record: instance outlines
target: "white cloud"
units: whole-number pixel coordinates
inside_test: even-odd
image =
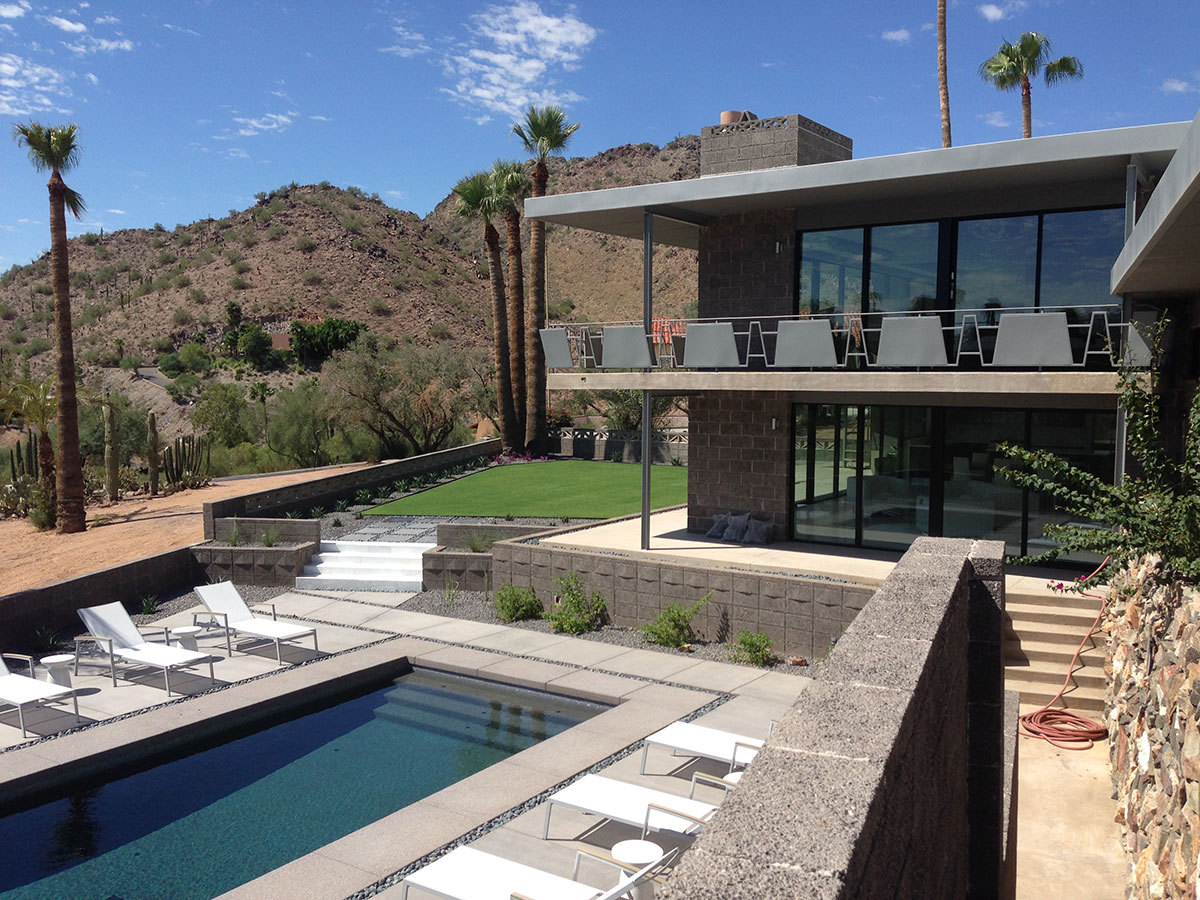
[[[1169,78],[1164,80],[1159,89],[1165,93],[1187,93],[1200,91],[1200,87],[1193,85],[1187,81],[1174,78]]]
[[[388,46],[378,48],[379,52],[389,53],[404,58],[409,58],[427,53],[432,49],[427,42],[423,34],[406,29],[403,25],[403,19],[391,27],[397,36],[395,43]]]
[[[47,23],[63,31],[75,34],[80,34],[87,31],[87,27],[84,23],[72,21],[58,16],[52,16],[45,19]]]
[[[120,19],[111,15],[99,16],[94,20],[94,24],[99,25],[115,24],[119,23]]]
[[[257,118],[239,117],[234,117],[233,121],[241,126],[236,133],[243,136],[252,136],[264,132],[285,130],[293,121],[294,117],[299,114],[295,111],[290,111],[286,114],[274,113],[269,113]]]
[[[322,115],[311,115],[307,117],[311,120],[322,122],[332,121],[332,118]]]
[[[226,158],[239,159],[250,159],[249,154],[243,149],[234,147],[225,151]]]
[[[994,3],[985,3],[976,8],[987,22],[998,22],[1009,18],[1014,14],[1024,10],[1028,5],[1027,0],[1011,0],[1001,6]]]
[[[900,29],[883,31],[881,36],[883,40],[896,43],[906,44],[910,42],[911,38],[911,33],[905,27]]]
[[[90,72],[85,74],[85,78],[93,85],[98,85],[98,77],[93,73]]]
[[[24,0],[20,0],[16,3],[0,3],[0,18],[18,18],[22,16],[31,9],[30,4]]]
[[[71,96],[64,74],[52,68],[34,63],[14,54],[0,54],[0,116],[24,117],[32,113],[48,111],[65,112],[53,98]]]
[[[67,49],[79,55],[85,55],[98,52],[125,51],[132,51],[134,44],[128,39],[113,40],[102,38],[97,38],[91,35],[85,35],[79,42],[72,44],[66,44]]]
[[[1011,125],[1005,113],[1001,111],[993,111],[979,116],[987,125],[1000,128],[1005,128]]]
[[[531,105],[566,105],[582,98],[573,91],[555,87],[555,70],[575,71],[583,54],[599,33],[570,12],[560,17],[546,14],[534,0],[516,0],[507,6],[494,5],[471,17],[469,28],[473,37],[467,46],[446,56],[442,62],[446,74],[455,80],[453,86],[441,89],[458,103],[517,118]]]
[[[393,189],[384,191],[385,196],[386,196],[399,200],[407,199],[408,195],[407,191]]]
[[[127,215],[125,210],[113,208],[105,210],[106,213],[118,215]]]
[[[168,23],[165,23],[163,27],[168,30],[179,33],[200,37],[200,33],[194,30],[180,26]]]

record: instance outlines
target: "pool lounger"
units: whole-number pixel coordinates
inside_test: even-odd
[[[641,828],[643,838],[651,831],[667,831],[690,837],[695,836],[713,815],[718,806],[669,793],[591,774],[587,774],[549,797],[546,802],[546,814],[543,831],[543,839],[548,839],[550,819],[553,806],[559,805],[604,818]]]
[[[171,670],[186,668],[201,662],[207,662],[210,670],[210,681],[215,681],[212,656],[207,654],[161,644],[147,643],[120,602],[115,602],[94,607],[79,609],[78,613],[90,632],[75,638],[76,647],[75,674],[78,674],[80,644],[94,643],[108,656],[114,687],[116,686],[115,657],[119,657],[131,664],[163,669],[167,694],[171,695],[169,676]]]
[[[272,618],[268,619],[254,616],[231,581],[197,586],[196,591],[209,613],[193,613],[193,621],[211,616],[222,620],[217,624],[225,630],[228,652],[232,655],[230,633],[234,632],[274,642],[278,664],[282,665],[280,642],[312,636],[314,652],[318,651],[316,628],[299,626],[277,621],[273,604],[271,604]]]
[[[509,900],[514,897],[529,900],[612,900],[629,895],[632,890],[655,877],[677,855],[675,850],[631,874],[623,872],[614,888],[599,890],[588,885],[468,847],[459,847],[403,879],[400,900],[407,900],[408,890],[412,886],[451,900]]]
[[[74,704],[75,721],[79,722],[78,700],[74,689],[44,682],[32,677],[34,670],[34,662],[32,657],[18,654],[0,654],[0,703],[16,707],[23,738],[28,736],[24,719],[24,707],[71,697]],[[23,660],[28,663],[31,675],[27,676],[10,671],[4,661],[4,657]]]
[[[763,746],[763,740],[707,727],[687,722],[675,722],[646,738],[642,756],[640,772],[644,775],[648,751],[653,746],[669,749],[675,754],[708,759],[728,764],[731,772],[736,766],[746,766]]]

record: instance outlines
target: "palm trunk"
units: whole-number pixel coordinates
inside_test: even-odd
[[[42,489],[48,500],[48,509],[57,510],[56,477],[54,450],[50,436],[46,430],[39,430],[37,442],[37,457]]]
[[[77,533],[86,529],[86,513],[84,505],[84,486],[79,442],[75,363],[73,348],[68,251],[65,223],[64,183],[56,169],[48,182],[50,202],[51,264],[55,302],[55,325],[57,340],[56,376],[57,382],[56,422],[58,443],[58,457],[56,470],[57,488],[57,529],[59,533]]]
[[[547,376],[545,359],[539,333],[546,323],[545,270],[546,257],[544,223],[533,219],[530,224],[530,249],[531,259],[530,282],[530,301],[527,307],[527,322],[525,333],[526,387],[527,391],[525,443],[536,456],[545,453],[547,436],[546,415]],[[538,160],[534,168],[532,182],[532,197],[545,196],[548,179],[548,170],[544,160]]]
[[[497,402],[499,418],[499,428],[504,451],[510,451],[520,444],[521,440],[515,440],[515,410],[513,401],[506,314],[505,291],[501,262],[498,233],[489,221],[485,226],[485,243],[487,247],[493,299],[494,357],[497,376]]]
[[[937,27],[939,96],[941,116],[942,142],[943,148],[948,148],[952,146],[948,87],[947,64],[946,19],[946,0],[938,0],[937,9]]]
[[[515,207],[510,207],[505,214],[507,229],[508,253],[508,337],[511,349],[509,361],[515,420],[514,433],[520,436],[520,445],[513,449],[523,450],[527,441],[528,425],[526,415],[527,400],[526,395],[525,299],[520,220],[520,215]]]
[[[1031,122],[1031,86],[1027,76],[1022,76],[1021,88],[1022,118],[1023,138],[1030,138],[1032,135]]]

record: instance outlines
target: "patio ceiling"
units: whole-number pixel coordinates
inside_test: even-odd
[[[711,176],[687,180],[527,199],[526,215],[540,220],[633,239],[643,238],[643,212],[663,212],[654,225],[654,242],[694,249],[699,245],[699,229],[685,221],[782,208],[796,208],[805,228],[850,224],[867,210],[879,221],[901,221],[964,213],[956,209],[943,211],[951,201],[971,200],[977,213],[1040,207],[1066,184],[1086,200],[1078,205],[1124,202],[1125,169],[1133,155],[1155,172],[1164,171],[1189,127],[1187,123],[1171,123],[932,150],[897,155]],[[987,198],[994,209],[979,209],[980,198]]]

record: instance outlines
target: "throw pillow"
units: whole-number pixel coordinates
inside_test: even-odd
[[[741,515],[729,517],[729,524],[722,539],[727,542],[741,542],[749,525],[750,517],[749,512]]]
[[[770,522],[751,518],[742,542],[749,544],[766,544],[770,542],[772,527]]]
[[[705,533],[705,537],[717,539],[721,539],[727,530],[730,518],[729,514],[716,514],[713,518],[713,523],[709,530]]]

